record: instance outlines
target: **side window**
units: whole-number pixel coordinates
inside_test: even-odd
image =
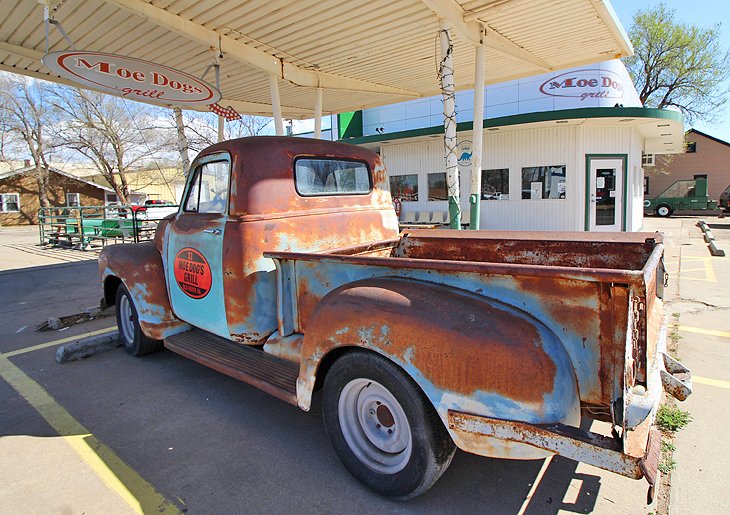
[[[314,196],[360,194],[368,194],[371,190],[370,172],[366,164],[361,162],[330,159],[315,159],[303,158],[295,160],[295,184],[298,193],[303,196]]]
[[[215,161],[201,164],[195,168],[194,174],[184,207],[184,212],[212,213],[225,214],[227,209],[230,166],[228,161]]]

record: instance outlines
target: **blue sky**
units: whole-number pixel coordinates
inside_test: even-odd
[[[730,11],[727,0],[694,0],[690,2],[675,0],[665,0],[664,4],[671,9],[675,10],[675,20],[703,27],[707,27],[719,23],[721,24],[721,38],[724,48],[730,48]],[[660,0],[610,0],[613,7],[626,30],[631,26],[633,15],[637,10],[642,10],[658,4]],[[727,105],[720,123],[710,125],[699,122],[695,124],[694,128],[718,138],[730,142],[730,105]]]

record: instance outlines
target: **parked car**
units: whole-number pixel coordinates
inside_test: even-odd
[[[722,209],[726,213],[730,212],[730,184],[720,195],[718,201],[718,208]]]
[[[178,208],[177,204],[166,200],[156,199],[147,199],[142,206],[132,206],[132,210],[136,212],[138,218],[145,220],[160,220],[171,214],[176,213]]]
[[[694,179],[677,181],[655,197],[645,198],[644,203],[644,214],[655,214],[661,217],[668,217],[675,213],[715,210],[718,204],[708,196],[708,180],[707,175],[696,175]]]

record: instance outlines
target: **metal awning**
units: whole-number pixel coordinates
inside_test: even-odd
[[[222,49],[221,88],[225,103],[243,113],[271,115],[270,76],[278,79],[283,116],[290,118],[312,118],[318,89],[323,90],[323,114],[343,112],[439,94],[438,19],[448,20],[456,34],[453,53],[456,90],[474,87],[475,47],[481,40],[486,47],[486,83],[493,83],[630,55],[633,49],[608,0],[374,0],[222,0],[49,0],[55,19],[60,22],[77,48],[127,55],[169,66],[200,77],[212,62],[215,50]],[[39,63],[45,49],[44,7],[36,0],[0,0],[0,70],[64,83]],[[50,31],[50,51],[70,48],[58,31]]]

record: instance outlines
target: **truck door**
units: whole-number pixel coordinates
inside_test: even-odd
[[[171,223],[166,256],[167,262],[168,285],[172,308],[177,317],[195,326],[224,337],[229,338],[225,308],[222,274],[222,262],[223,240],[228,211],[231,160],[228,152],[206,156],[193,163],[180,210]]]

